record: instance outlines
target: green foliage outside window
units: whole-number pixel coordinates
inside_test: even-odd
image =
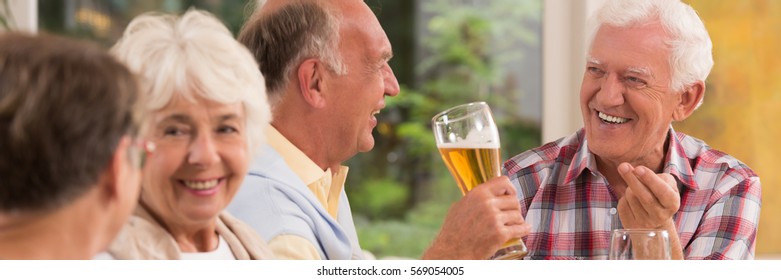
[[[536,33],[523,23],[539,20],[541,2],[535,1],[493,0],[480,7],[459,4],[452,0],[421,1],[423,12],[433,15],[428,22],[419,23],[427,28],[427,34],[420,38],[424,54],[413,70],[420,81],[416,86],[402,85],[402,92],[396,97],[386,98],[387,107],[379,117],[380,124],[375,135],[377,145],[372,152],[358,155],[348,163],[351,169],[346,187],[355,218],[362,247],[380,257],[394,256],[410,258],[418,258],[436,235],[450,205],[459,199],[461,195],[438,154],[429,122],[437,112],[459,104],[476,101],[486,101],[493,109],[502,139],[502,152],[505,159],[540,144],[540,129],[538,123],[523,118],[515,105],[523,99],[523,94],[502,66],[506,63],[518,63],[525,55],[516,46],[539,44]],[[390,185],[394,191],[394,196],[389,195]],[[398,197],[405,192],[409,197]],[[397,73],[405,69],[393,69]]]

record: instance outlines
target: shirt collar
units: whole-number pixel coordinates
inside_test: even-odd
[[[670,125],[667,138],[670,139],[667,149],[668,151],[665,160],[663,172],[671,174],[677,179],[679,183],[693,190],[697,190],[699,187],[694,179],[693,170],[680,140],[683,135],[678,135]],[[570,163],[563,183],[568,183],[578,177],[587,169],[594,173],[599,173],[594,156],[588,149],[588,142],[585,136],[585,131],[582,129],[577,132],[577,141],[583,144],[578,147],[575,155]]]
[[[309,185],[321,179],[325,172],[304,153],[286,138],[277,130],[273,126],[269,125],[266,131],[269,145],[278,152],[290,168],[305,184]]]
[[[323,170],[315,163],[302,151],[286,138],[277,130],[273,126],[269,125],[266,130],[269,145],[278,152],[290,168],[307,186],[317,199],[333,218],[337,217],[339,198],[344,185],[349,168],[345,166],[340,166],[336,172],[332,173],[331,169]]]
[[[584,129],[580,129],[576,134],[576,140],[578,143],[582,143],[575,152],[577,154],[573,157],[569,157],[565,156],[565,158],[572,158],[572,160],[569,164],[565,178],[563,183],[568,183],[574,180],[587,168],[593,172],[598,172],[593,155],[589,152]],[[570,151],[561,151],[565,154]],[[564,146],[568,148],[572,146]]]
[[[681,140],[685,135],[676,133],[671,125],[668,134],[669,144],[663,172],[673,175],[679,182],[681,184],[693,190],[698,190],[699,187],[694,179],[694,173]]]

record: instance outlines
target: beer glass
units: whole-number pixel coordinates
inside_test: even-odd
[[[500,160],[500,138],[489,107],[485,102],[476,102],[456,106],[440,113],[433,117],[432,125],[438,149],[442,158],[461,191],[464,195],[478,185],[483,183],[490,179],[501,175]],[[524,243],[519,239],[509,240],[491,259],[522,259],[527,253],[527,249]]]
[[[667,260],[671,259],[671,247],[667,230],[643,229],[617,229],[612,231],[608,259],[615,260]]]

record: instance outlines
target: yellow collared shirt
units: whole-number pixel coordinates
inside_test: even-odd
[[[332,218],[336,219],[340,195],[344,185],[349,168],[345,166],[340,166],[338,171],[334,173],[329,169],[323,170],[272,126],[268,126],[266,132],[268,139],[268,144],[278,152],[296,175],[305,183]],[[309,240],[297,235],[279,235],[268,242],[277,259],[320,259],[317,249]]]

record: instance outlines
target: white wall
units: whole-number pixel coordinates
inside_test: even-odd
[[[582,121],[579,104],[579,89],[585,65],[585,30],[587,17],[602,4],[605,0],[545,0],[543,7],[543,41],[542,45],[543,59],[543,85],[542,142],[546,143],[568,135],[574,132],[582,126]]]
[[[5,11],[1,11],[3,7],[0,7],[0,12],[3,12],[6,16],[6,18],[12,21],[10,24],[12,29],[26,31],[35,33],[37,31],[38,23],[37,6],[39,1],[35,0],[8,0],[8,5],[11,13],[10,15]]]

